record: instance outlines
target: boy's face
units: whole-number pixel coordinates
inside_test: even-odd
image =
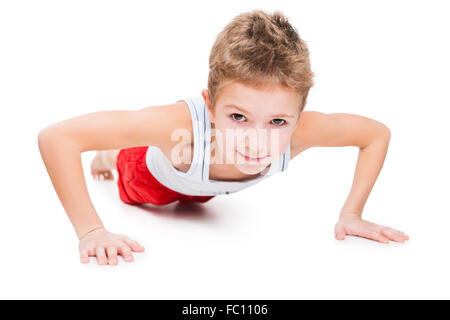
[[[239,82],[232,82],[223,88],[217,100],[214,113],[211,108],[207,89],[202,90],[202,94],[207,106],[209,119],[211,123],[211,147],[215,155],[211,160],[227,164],[232,164],[241,171],[247,174],[258,174],[272,162],[276,161],[286,149],[297,126],[300,115],[300,96],[296,93],[280,86],[273,85],[263,88],[254,88]]]

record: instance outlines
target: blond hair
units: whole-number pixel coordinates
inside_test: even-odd
[[[254,10],[236,16],[218,35],[210,53],[209,62],[208,90],[211,107],[214,109],[217,99],[223,87],[232,82],[237,81],[258,88],[276,84],[292,90],[300,95],[299,105],[300,111],[303,111],[309,90],[314,84],[313,80],[314,74],[311,70],[309,56],[309,51],[306,44],[299,36],[295,28],[291,26],[286,17],[277,9],[272,14],[259,10]]]

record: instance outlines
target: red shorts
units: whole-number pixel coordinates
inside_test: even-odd
[[[118,175],[118,186],[120,199],[127,204],[132,204],[149,203],[157,205],[164,205],[178,200],[181,202],[207,202],[215,196],[195,196],[182,194],[172,190],[161,184],[150,172],[146,164],[146,152],[149,146],[136,147],[121,149],[117,156],[116,164]]]

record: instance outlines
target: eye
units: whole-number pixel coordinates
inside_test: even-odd
[[[237,113],[232,113],[234,114],[231,114],[232,119],[238,122],[242,122],[244,121],[237,120],[236,117],[233,116],[236,115],[239,117],[243,117],[246,118],[242,115]]]
[[[286,124],[286,121],[283,119],[275,119],[271,121],[283,121],[280,125],[280,123],[277,124],[276,122],[275,125],[278,126],[282,126]]]

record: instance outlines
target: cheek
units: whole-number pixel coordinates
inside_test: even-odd
[[[235,128],[231,127],[230,122],[225,119],[221,119],[221,121],[215,123],[216,126],[214,131],[211,133],[215,135],[215,142],[218,148],[222,151],[224,151],[231,147],[233,142],[232,135],[229,134],[232,133]]]
[[[275,158],[281,156],[286,150],[290,142],[290,141],[292,134],[291,129],[290,131],[287,127],[286,129],[280,129],[279,128],[278,133],[274,132],[271,134],[269,134],[269,138],[267,147],[268,149],[269,154],[270,154]]]

